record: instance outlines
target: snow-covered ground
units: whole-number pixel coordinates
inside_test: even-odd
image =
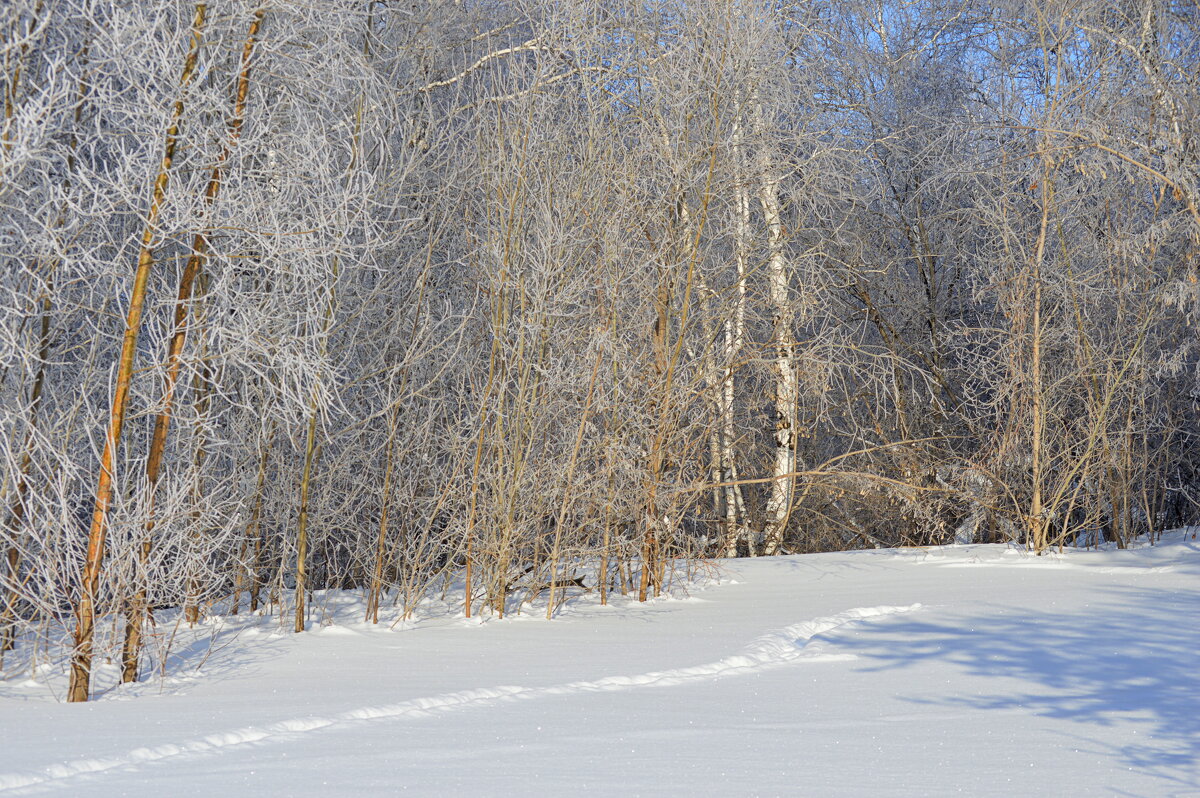
[[[217,618],[178,640],[174,672],[129,688],[108,689],[86,706],[56,703],[62,680],[56,668],[0,681],[0,793],[5,795],[168,796],[304,795],[631,795],[978,796],[1200,796],[1200,543],[1177,531],[1155,547],[1034,557],[1016,547],[980,546],[873,551],[726,562],[716,580],[675,598],[600,607],[593,595],[574,599],[553,622],[535,613],[482,622],[450,617],[431,604],[414,623],[365,627],[358,597],[327,593],[316,612],[319,629],[302,635],[279,632],[277,618]]]

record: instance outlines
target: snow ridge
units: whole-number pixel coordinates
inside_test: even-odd
[[[798,660],[823,661],[854,659],[851,655],[805,650],[813,637],[845,625],[874,618],[919,610],[920,604],[905,606],[884,606],[853,608],[833,616],[821,617],[769,632],[751,642],[739,653],[700,665],[630,675],[620,675],[543,687],[501,686],[473,689],[408,700],[394,704],[359,708],[328,717],[311,716],[215,733],[191,741],[138,748],[117,756],[77,760],[53,765],[36,772],[0,774],[0,791],[8,791],[55,782],[82,775],[133,767],[179,756],[211,754],[228,747],[286,739],[307,732],[379,719],[423,718],[442,713],[518,700],[583,693],[676,686],[779,667]]]

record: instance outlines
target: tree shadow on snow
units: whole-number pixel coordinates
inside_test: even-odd
[[[989,614],[952,616],[947,623],[924,622],[918,618],[888,621],[865,634],[832,634],[837,646],[873,663],[866,670],[901,669],[929,661],[951,662],[973,676],[1014,678],[1030,686],[1026,691],[911,699],[916,702],[990,710],[1024,709],[1038,715],[1097,726],[1129,724],[1129,741],[1105,752],[1123,764],[1194,789],[1200,780],[1200,591],[1110,588],[1086,610],[1075,612],[1036,611],[1026,608],[999,607]]]

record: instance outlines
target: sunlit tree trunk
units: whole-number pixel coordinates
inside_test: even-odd
[[[68,701],[85,702],[89,695],[97,594],[104,555],[109,511],[112,501],[117,452],[125,419],[137,342],[145,302],[147,285],[154,262],[153,243],[158,232],[157,223],[164,200],[177,145],[179,125],[184,109],[183,94],[195,73],[207,5],[201,2],[196,6],[185,64],[178,87],[179,97],[174,104],[170,125],[166,133],[164,153],[154,184],[132,288],[108,425],[105,435],[95,496],[95,503],[81,578],[81,592],[76,608],[75,650],[72,657]]]
[[[769,159],[765,157],[761,160],[762,173],[759,198],[767,233],[768,254],[766,268],[769,301],[771,306],[775,417],[773,466],[763,536],[763,554],[776,555],[782,545],[792,508],[796,465],[796,420],[799,392],[794,352],[795,346],[792,329],[793,314],[791,291],[791,272],[785,252],[786,235],[779,192],[779,180]]]
[[[148,515],[144,536],[140,551],[140,571],[144,571],[151,552],[154,523],[154,500],[169,430],[177,384],[182,365],[182,355],[193,305],[193,287],[208,253],[210,233],[204,230],[195,234],[189,256],[179,279],[172,331],[169,341],[163,389],[162,407],[156,417],[146,464]],[[206,209],[213,206],[220,191],[225,164],[241,133],[250,81],[250,62],[265,10],[260,9],[254,15],[243,47],[232,116],[228,124],[227,139],[213,168],[204,195]],[[137,681],[142,628],[146,618],[146,585],[141,583],[127,611],[122,661],[122,682]]]
[[[735,447],[737,436],[734,417],[735,399],[735,367],[744,347],[747,297],[746,287],[749,259],[751,215],[749,190],[746,175],[742,174],[744,147],[741,113],[740,107],[733,122],[733,146],[735,165],[739,173],[736,178],[734,212],[734,252],[736,275],[733,299],[733,316],[725,321],[724,338],[724,368],[722,377],[720,399],[720,457],[721,479],[724,484],[724,557],[737,556],[739,540],[745,539],[753,552],[754,540],[746,532],[744,499],[736,462]]]

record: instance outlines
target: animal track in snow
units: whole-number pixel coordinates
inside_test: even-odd
[[[805,648],[813,637],[851,623],[884,616],[915,611],[921,604],[905,606],[883,606],[854,608],[835,615],[813,619],[764,634],[747,645],[741,652],[709,663],[640,674],[611,676],[544,687],[503,686],[467,690],[407,700],[393,704],[363,707],[326,717],[305,717],[214,733],[191,741],[138,748],[119,755],[70,761],[45,767],[39,771],[0,774],[0,792],[44,785],[78,776],[131,767],[180,756],[210,754],[235,746],[285,739],[323,729],[340,728],[375,719],[425,718],[442,713],[513,701],[582,693],[676,686],[776,668],[798,660],[821,661],[854,659],[853,655],[814,652]]]

